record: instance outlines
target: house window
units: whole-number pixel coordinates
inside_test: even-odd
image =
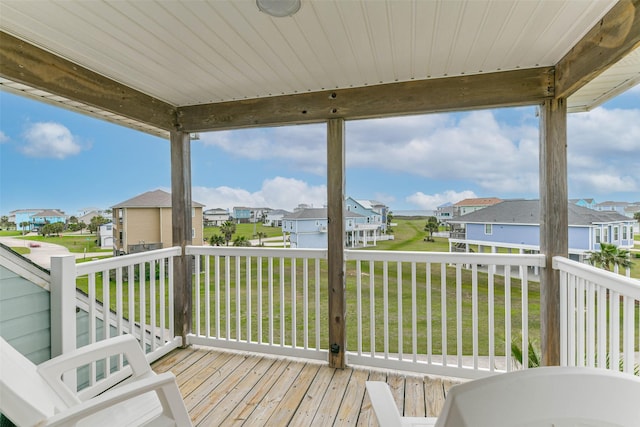
[[[614,227],[613,230],[613,240],[614,242],[619,240],[619,227]]]
[[[609,242],[608,232],[608,228],[606,226],[603,230],[603,235],[602,242],[607,243]]]
[[[491,235],[492,233],[492,224],[485,224],[485,234],[487,235]]]
[[[195,238],[195,228],[192,228],[192,239]]]
[[[626,224],[624,227],[623,225],[623,239],[626,240],[627,238],[628,233]]]
[[[596,230],[595,228],[595,243],[597,244],[601,243],[601,231],[598,227]]]
[[[192,217],[195,217],[195,208],[192,208]]]

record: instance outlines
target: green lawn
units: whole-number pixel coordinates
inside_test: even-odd
[[[21,234],[21,232],[20,231],[10,230],[0,230],[0,237],[9,237],[20,236]]]
[[[273,237],[282,236],[282,229],[279,227],[269,227],[259,223],[254,224],[236,224],[236,232],[231,239],[232,241],[239,236],[243,236],[248,240],[252,240],[257,239],[256,233],[260,232],[265,233],[267,237]],[[215,234],[221,235],[220,228],[216,226],[204,227],[204,237],[207,242],[210,237]],[[255,228],[255,234],[253,233]]]
[[[26,236],[21,238],[26,240],[51,243],[63,246],[73,253],[96,252],[102,252],[109,253],[113,251],[109,249],[101,249],[97,244],[96,236],[92,234],[68,235],[63,234],[59,237],[53,236],[47,237],[39,236]]]
[[[31,251],[28,247],[11,247],[11,249],[15,252],[20,254],[23,255],[29,254]]]

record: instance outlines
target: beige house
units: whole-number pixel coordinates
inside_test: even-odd
[[[144,193],[125,201],[112,206],[114,245],[116,253],[133,253],[162,248],[172,247],[172,219],[171,194],[161,190],[155,190]],[[191,208],[192,226],[192,245],[203,245],[203,205],[194,201]]]

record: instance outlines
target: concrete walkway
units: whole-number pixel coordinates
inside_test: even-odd
[[[25,255],[25,257],[43,268],[50,269],[52,256],[74,255],[77,259],[98,257],[112,255],[108,252],[76,253],[71,253],[66,247],[52,243],[26,240],[10,237],[0,237],[0,243],[10,247],[24,247],[30,249],[30,253]],[[40,247],[29,247],[33,243],[37,243]]]

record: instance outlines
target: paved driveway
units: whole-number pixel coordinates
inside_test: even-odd
[[[0,237],[0,243],[10,247],[27,247],[32,251],[24,256],[42,267],[50,270],[52,256],[59,256],[72,254],[67,248],[63,246],[51,243],[43,242],[36,242],[9,237]],[[77,259],[87,257],[106,256],[110,255],[109,251],[102,253],[72,253]],[[29,243],[36,243],[40,245],[39,247],[30,247]]]

